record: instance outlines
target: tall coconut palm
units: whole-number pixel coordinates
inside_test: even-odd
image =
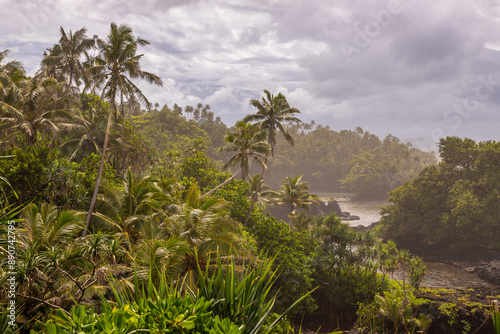
[[[62,27],[60,27],[61,37],[58,44],[55,45],[44,52],[44,57],[41,63],[42,67],[41,70],[44,71],[45,75],[51,76],[59,81],[67,80],[69,88],[74,82],[78,87],[85,72],[84,66],[81,61],[83,55],[94,46],[94,40],[87,38],[86,29],[84,28],[78,30],[74,33],[70,30],[68,35]]]
[[[246,181],[246,177],[249,175],[250,161],[253,160],[266,169],[266,157],[271,147],[263,141],[265,138],[266,134],[257,127],[248,123],[242,121],[238,121],[235,126],[235,131],[227,133],[224,139],[227,144],[219,149],[221,151],[229,151],[236,152],[236,155],[234,156],[226,163],[225,168],[239,166],[241,173],[241,179]]]
[[[110,110],[108,118],[106,132],[98,174],[86,222],[86,229],[83,231],[82,236],[86,235],[87,230],[96,201],[103,170],[104,164],[111,128],[112,116],[117,114],[116,102],[118,97],[124,97],[145,103],[148,107],[150,103],[139,88],[134,84],[133,80],[141,79],[153,84],[162,85],[161,79],[157,76],[153,74],[142,70],[140,62],[143,55],[137,53],[137,47],[148,45],[149,42],[141,38],[135,38],[130,27],[123,25],[118,26],[116,23],[111,23],[111,28],[106,40],[98,40],[99,53],[93,61],[89,71],[91,79],[90,88],[92,92],[99,90],[101,91],[101,98],[106,98],[110,104]]]
[[[257,112],[244,118],[244,122],[258,122],[259,126],[267,133],[268,142],[271,147],[271,155],[274,156],[274,149],[276,145],[276,132],[279,131],[284,137],[286,141],[293,145],[294,141],[290,134],[286,131],[285,124],[287,122],[292,122],[299,123],[302,121],[293,115],[301,112],[298,109],[290,107],[284,95],[280,93],[276,96],[272,95],[268,90],[263,90],[267,98],[262,97],[262,102],[256,99],[249,101],[251,105],[257,108]]]
[[[301,112],[298,109],[290,107],[284,95],[280,93],[276,96],[272,95],[268,90],[263,90],[267,97],[262,97],[262,102],[255,99],[250,101],[251,105],[257,108],[257,112],[244,118],[244,122],[257,122],[262,130],[266,131],[267,135],[267,139],[271,149],[271,156],[274,156],[274,148],[276,145],[276,131],[281,132],[287,142],[293,145],[294,141],[292,137],[287,131],[285,127],[285,122],[292,122],[299,123],[302,121],[293,115]],[[258,195],[258,188],[253,194],[252,201],[247,215],[245,225],[249,220]],[[264,167],[261,174],[262,179],[265,171]],[[262,183],[260,180],[258,184]]]

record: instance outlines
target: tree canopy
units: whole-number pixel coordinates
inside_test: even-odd
[[[441,162],[436,166],[430,166],[424,169],[417,178],[404,184],[391,193],[389,200],[394,203],[382,209],[383,216],[381,221],[384,236],[400,241],[433,244],[437,243],[449,246],[496,246],[500,236],[498,232],[498,213],[500,209],[499,195],[500,191],[500,175],[497,167],[500,163],[500,143],[491,141],[477,143],[469,138],[448,137],[440,140],[439,147]]]

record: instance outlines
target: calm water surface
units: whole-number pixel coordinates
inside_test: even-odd
[[[356,215],[360,217],[360,220],[350,221],[349,222],[352,226],[360,225],[367,226],[371,224],[380,220],[379,207],[380,206],[388,205],[389,203],[385,201],[355,201],[344,197],[336,198],[342,211],[348,212],[352,215]]]
[[[495,287],[484,281],[475,275],[464,270],[451,265],[437,262],[425,262],[428,272],[424,280],[422,285],[435,288],[466,288],[489,287]],[[329,194],[321,194],[320,197],[326,202],[330,198],[335,198],[339,204],[341,210],[360,217],[360,220],[348,221],[352,226],[362,225],[367,226],[374,222],[380,221],[379,206],[391,204],[386,201],[360,201],[352,200],[347,195]]]

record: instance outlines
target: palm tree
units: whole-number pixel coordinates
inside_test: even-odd
[[[269,145],[264,142],[265,137],[265,133],[255,126],[242,121],[238,121],[235,126],[235,132],[230,132],[226,134],[224,139],[227,144],[219,149],[221,151],[227,151],[238,152],[226,164],[223,168],[239,166],[241,173],[241,179],[245,181],[249,174],[250,160],[253,160],[259,164],[265,169],[266,168],[266,157],[269,151]]]
[[[127,171],[122,183],[119,187],[112,187],[105,185],[101,186],[103,194],[98,199],[94,216],[95,222],[103,227],[107,227],[116,232],[123,234],[128,242],[129,248],[131,250],[133,242],[139,239],[141,226],[148,218],[152,214],[161,210],[162,207],[171,203],[171,199],[169,195],[162,191],[157,184],[160,181],[154,177],[148,176],[141,178],[135,178],[130,171]]]
[[[19,198],[16,192],[12,186],[9,182],[7,178],[0,176],[0,218],[4,213],[4,212],[9,206],[9,198],[12,194],[15,198]],[[0,160],[6,160],[14,157],[16,156],[10,155],[8,156],[0,156]]]
[[[250,191],[252,195],[256,191],[258,195],[256,200],[263,205],[265,205],[273,201],[276,196],[276,192],[272,191],[268,185],[264,183],[264,179],[262,178],[260,174],[256,174],[251,177],[250,182]]]
[[[110,111],[108,117],[106,132],[98,174],[86,222],[86,229],[83,231],[82,236],[86,235],[87,230],[97,198],[100,183],[111,129],[112,115],[117,115],[116,101],[117,97],[125,97],[144,103],[150,107],[150,103],[139,88],[134,84],[132,80],[137,79],[141,79],[153,84],[162,85],[161,79],[152,73],[146,72],[141,69],[140,61],[143,55],[136,55],[138,46],[144,46],[150,43],[142,38],[134,38],[131,28],[125,25],[118,26],[114,23],[111,23],[111,29],[106,41],[98,39],[98,45],[100,49],[99,53],[89,71],[92,81],[92,91],[101,90],[101,98],[105,97],[110,103]]]
[[[138,280],[142,282],[147,282],[150,278],[152,282],[159,282],[161,277],[168,277],[173,279],[177,278],[181,274],[182,266],[185,254],[189,252],[189,248],[185,242],[175,237],[169,238],[158,238],[144,239],[140,240],[134,251],[134,256],[133,260],[134,266],[134,275],[137,275]],[[133,277],[129,277],[129,281],[132,280]]]
[[[240,225],[229,217],[229,212],[224,201],[207,197],[201,198],[199,190],[197,186],[192,186],[188,191],[184,203],[180,204],[172,204],[170,208],[174,214],[166,218],[166,222],[162,225],[166,227],[170,237],[175,237],[185,242],[191,251],[185,253],[185,270],[188,275],[190,287],[194,287],[194,278],[197,268],[196,252],[199,256],[204,256],[210,251],[218,251],[228,254],[232,252],[238,252],[240,249],[239,245]]]
[[[74,303],[79,304],[83,300],[89,303],[92,298],[97,296],[97,292],[105,294],[106,273],[111,269],[117,269],[105,264],[107,262],[116,265],[116,258],[124,255],[118,238],[111,238],[99,233],[94,234],[86,238],[76,238],[84,227],[84,214],[70,210],[60,210],[53,206],[45,204],[38,206],[30,204],[21,212],[16,239],[16,252],[17,256],[16,267],[16,282],[20,282],[16,290],[17,295],[26,306],[25,315],[30,319],[40,307],[61,308]],[[4,255],[4,250],[0,245],[0,256]],[[4,273],[0,272],[0,280],[4,280],[5,276],[1,277]]]
[[[292,213],[295,208],[308,210],[310,204],[317,202],[317,197],[309,193],[309,188],[308,183],[302,180],[302,174],[294,178],[290,178],[288,175],[284,181],[284,182],[279,191],[279,197],[277,203],[287,205],[290,207],[290,213]]]
[[[167,218],[166,226],[171,236],[176,236],[187,242],[191,248],[196,248],[201,252],[205,252],[220,247],[227,250],[231,249],[235,246],[237,239],[237,234],[240,230],[238,224],[230,218],[225,202],[217,199],[209,198],[200,198],[200,191],[196,186],[192,186],[188,191],[184,202],[180,204],[172,204],[169,209],[174,213]]]
[[[48,248],[72,241],[75,236],[83,229],[83,222],[82,215],[72,210],[59,211],[55,206],[49,205],[44,203],[39,207],[34,204],[29,204],[23,211],[21,215],[23,219],[21,226],[23,232],[19,237],[23,243],[27,243],[36,244],[43,249],[48,249]]]
[[[68,132],[64,131],[59,132],[62,135],[67,135],[68,139],[62,144],[60,148],[62,152],[68,155],[70,160],[79,162],[84,157],[92,153],[100,154],[101,150],[104,141],[105,133],[107,112],[99,108],[90,108],[81,112],[81,117],[79,117],[77,123]]]
[[[295,230],[299,231],[303,231],[308,230],[311,223],[314,222],[314,219],[310,217],[304,212],[300,212],[300,213],[295,210],[293,212],[289,214],[289,218],[291,219],[291,223]]]
[[[267,97],[268,98],[262,97],[262,103],[258,100],[251,100],[250,104],[258,109],[256,113],[251,115],[247,115],[244,119],[245,122],[258,122],[261,129],[267,132],[268,143],[270,146],[272,157],[274,154],[274,148],[276,145],[276,130],[280,131],[284,137],[286,141],[293,145],[294,141],[290,134],[287,132],[284,122],[292,122],[299,123],[302,121],[293,115],[300,112],[298,109],[290,107],[284,95],[280,93],[276,96],[272,95],[268,90],[263,90]],[[258,188],[254,193],[245,224],[247,224],[249,220],[258,195]],[[264,167],[261,174],[262,179],[265,171]],[[262,183],[260,180],[258,184]]]
[[[267,132],[267,136],[268,142],[271,147],[271,155],[273,156],[276,143],[276,131],[281,132],[287,142],[293,145],[294,141],[290,134],[286,131],[285,124],[287,122],[292,122],[299,123],[302,121],[293,115],[300,112],[298,109],[290,107],[284,95],[280,93],[276,96],[272,95],[268,90],[263,90],[267,97],[268,98],[262,97],[262,102],[258,100],[251,100],[250,104],[259,110],[254,114],[244,117],[244,122],[257,122],[261,128]]]
[[[66,266],[65,262],[72,256],[71,245],[73,245],[75,236],[79,234],[84,226],[83,215],[71,210],[59,210],[53,205],[43,204],[39,207],[34,204],[29,204],[20,215],[21,219],[16,237],[17,241],[16,246],[17,260],[16,264],[19,286],[16,293],[31,305],[27,312],[31,312],[34,306],[43,304],[53,307],[59,307],[62,303],[62,299],[71,300],[67,293],[71,283],[61,273],[59,269],[67,269],[77,263]]]
[[[185,107],[184,111],[187,115],[187,116],[188,121],[191,117],[190,116],[193,112],[194,111],[194,107],[189,105]]]
[[[28,81],[25,70],[19,61],[11,61],[7,63],[3,64],[9,53],[9,50],[0,51],[0,128],[0,144],[6,143],[10,137],[11,137],[17,132],[13,131],[1,131],[2,129],[9,128],[8,120],[3,119],[7,113],[16,113],[17,109],[13,105],[18,101],[22,99],[22,93]]]
[[[64,29],[60,26],[61,37],[58,44],[55,45],[44,52],[44,57],[41,63],[42,69],[47,76],[51,76],[59,81],[67,80],[69,88],[71,87],[74,81],[78,87],[85,72],[81,59],[84,54],[94,46],[94,40],[87,38],[86,29],[84,28],[78,30],[74,33],[70,30],[69,34],[66,33]]]
[[[16,100],[19,95],[19,89],[20,83],[26,81],[26,72],[22,65],[19,61],[11,61],[5,64],[2,63],[7,57],[9,53],[9,50],[5,50],[0,53],[0,100],[7,104],[11,100]],[[0,106],[0,112],[2,109]]]
[[[32,78],[23,83],[21,91],[17,98],[10,101],[10,105],[5,107],[0,122],[5,122],[5,128],[9,131],[19,131],[25,134],[28,144],[36,143],[39,132],[52,138],[61,128],[72,126],[74,116],[69,106],[75,101],[73,95],[63,89],[63,86],[52,78]]]

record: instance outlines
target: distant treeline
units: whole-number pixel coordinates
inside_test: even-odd
[[[351,192],[361,198],[386,198],[388,193],[414,177],[426,166],[437,164],[434,153],[421,151],[391,135],[382,140],[376,136],[358,127],[354,131],[350,130],[335,131],[311,121],[312,122],[288,125],[287,130],[294,139],[294,146],[289,145],[282,137],[278,136],[275,154],[268,162],[269,172],[265,174],[265,182],[274,189],[278,188],[287,175],[303,175],[303,180],[307,181],[314,192]],[[206,146],[207,152],[211,157],[223,161],[227,161],[227,153],[217,153],[217,148],[224,144],[224,134],[230,130],[219,118],[214,116],[209,106],[199,104],[195,107],[187,105],[184,109],[176,105],[171,108],[164,106],[161,110],[153,109],[149,111],[136,112],[132,119],[135,126],[152,145],[160,156],[181,157],[183,149],[196,140],[202,140]],[[260,167],[255,167],[253,173],[260,173]]]

